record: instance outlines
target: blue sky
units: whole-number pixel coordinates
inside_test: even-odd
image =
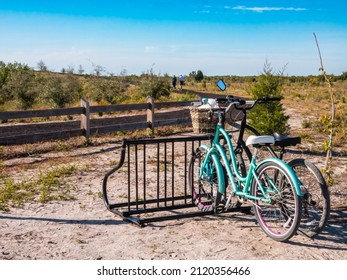
[[[90,0],[78,1],[69,0],[51,1],[0,1],[0,60],[7,62],[21,62],[35,68],[42,59],[50,70],[59,71],[70,66],[76,69],[81,65],[88,74],[96,64],[105,68],[105,74],[112,73],[119,74],[123,68],[130,74],[140,74],[153,68],[154,72],[162,74],[188,74],[192,71],[202,70],[205,75],[256,75],[260,73],[266,60],[270,62],[275,70],[285,69],[287,75],[318,75],[320,65],[319,58],[313,35],[315,31],[319,41],[325,67],[328,73],[339,75],[347,70],[347,1],[338,0],[324,1],[319,0],[265,1],[222,0],[148,1],[129,0],[125,1]]]

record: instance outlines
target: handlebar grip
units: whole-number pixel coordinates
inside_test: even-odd
[[[216,101],[219,103],[224,103],[229,101],[229,99],[227,98],[216,98]]]
[[[258,102],[263,103],[272,102],[276,101],[280,101],[283,99],[280,97],[264,97],[258,100],[260,101]]]

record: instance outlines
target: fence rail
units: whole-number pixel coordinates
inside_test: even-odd
[[[84,136],[88,139],[92,135],[110,133],[120,131],[129,131],[133,130],[159,127],[180,124],[191,124],[191,120],[188,107],[192,101],[154,103],[153,98],[148,98],[147,103],[137,104],[127,104],[100,106],[91,106],[87,100],[81,99],[81,107],[54,109],[19,111],[0,112],[0,121],[3,122],[14,119],[22,119],[45,118],[59,116],[67,116],[80,115],[80,120],[59,122],[51,121],[47,121],[40,123],[20,123],[11,125],[7,124],[0,125],[0,145],[8,145],[30,143],[47,140],[64,139],[76,136]],[[107,118],[92,118],[91,114],[123,112],[129,111],[146,111],[145,113],[125,116],[118,116]],[[170,112],[156,112],[154,111],[165,108],[176,108],[178,109]]]

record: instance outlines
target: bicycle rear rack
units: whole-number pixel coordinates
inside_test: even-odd
[[[108,210],[128,221],[141,226],[145,224],[157,221],[177,219],[211,214],[214,212],[203,212],[198,210],[192,201],[192,196],[188,180],[188,171],[190,158],[193,153],[200,144],[205,141],[206,143],[211,141],[211,135],[204,135],[202,136],[194,136],[174,138],[149,139],[141,140],[132,140],[124,139],[122,142],[120,160],[116,166],[106,173],[103,180],[102,193],[105,205]],[[110,187],[108,184],[110,179],[113,179]],[[243,209],[241,208],[236,209],[237,212]]]

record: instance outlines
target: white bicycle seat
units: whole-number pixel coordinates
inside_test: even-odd
[[[269,135],[263,136],[257,136],[251,135],[251,137],[250,135],[246,141],[246,146],[253,145],[259,145],[274,144],[275,142],[275,141],[274,137]]]

